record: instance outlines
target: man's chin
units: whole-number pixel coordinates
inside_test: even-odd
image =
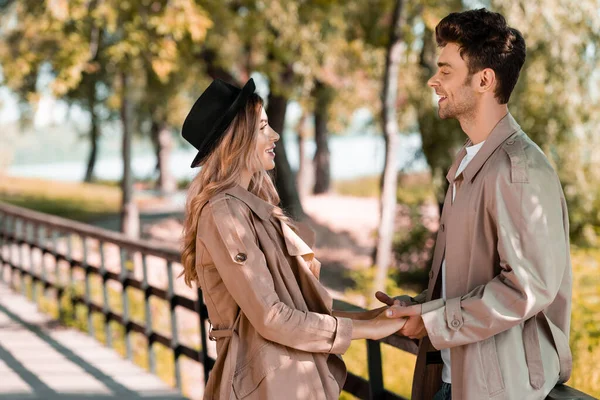
[[[438,108],[438,117],[441,119],[449,119],[456,118],[456,114],[455,116],[450,110],[441,108]]]

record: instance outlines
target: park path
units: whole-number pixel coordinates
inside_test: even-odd
[[[36,305],[21,295],[14,292],[3,283],[0,283],[0,400],[37,399],[41,400],[76,399],[94,400],[123,399],[182,400],[186,399],[182,395],[152,374],[124,359],[120,355],[84,333],[80,331],[62,326],[46,315],[38,311]]]

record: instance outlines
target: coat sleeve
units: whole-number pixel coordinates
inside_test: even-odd
[[[337,318],[330,315],[303,311],[289,307],[280,300],[275,290],[273,280],[264,255],[257,243],[248,208],[239,200],[225,197],[208,202],[200,217],[198,235],[212,258],[215,266],[226,288],[258,333],[268,340],[293,348],[309,352],[342,354],[347,350],[350,344],[352,332],[352,320],[345,318]]]
[[[497,250],[499,259],[500,273],[488,283],[477,287],[462,297],[448,299],[443,307],[423,314],[422,317],[431,342],[436,349],[443,349],[481,341],[519,324],[545,309],[555,298],[569,262],[568,220],[565,201],[555,172],[540,155],[538,159],[529,163],[529,169],[515,172],[514,166],[500,169],[486,184],[491,197],[488,211],[497,231]]]

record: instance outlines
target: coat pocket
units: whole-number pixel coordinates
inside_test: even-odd
[[[235,372],[232,383],[236,398],[241,399],[249,395],[256,390],[262,381],[270,374],[278,369],[290,359],[289,353],[285,346],[278,345],[271,343],[266,343],[248,361]]]
[[[486,380],[486,384],[488,389],[488,393],[491,397],[505,389],[501,371],[494,336],[493,336],[479,343],[481,360]]]

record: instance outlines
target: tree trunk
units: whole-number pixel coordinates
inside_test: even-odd
[[[100,135],[98,116],[95,109],[95,106],[97,102],[96,87],[96,76],[90,76],[90,80],[87,84],[87,104],[90,114],[90,130],[89,137],[91,146],[85,175],[84,182],[91,182],[94,177],[94,170],[97,159],[99,133]]]
[[[397,166],[396,159],[399,130],[397,121],[396,106],[400,59],[402,52],[401,22],[403,0],[396,0],[390,33],[390,39],[387,51],[382,96],[382,119],[386,148],[386,153],[383,177],[383,187],[381,197],[381,212],[377,243],[377,250],[375,263],[377,270],[375,281],[373,286],[374,292],[378,290],[385,290],[385,283],[387,279],[389,266],[391,262],[396,205],[397,177]]]
[[[298,124],[297,130],[298,132],[298,148],[299,166],[296,179],[298,193],[301,199],[305,196],[309,194],[309,189],[311,178],[311,164],[308,162],[305,150],[305,144],[307,135],[306,122],[308,118],[308,113],[304,110]]]
[[[268,100],[268,114],[271,127],[280,134],[280,139],[277,144],[275,162],[276,166],[275,173],[275,182],[281,201],[280,206],[290,215],[297,220],[304,218],[305,215],[303,210],[295,183],[296,182],[294,174],[289,164],[285,151],[283,130],[288,99],[284,95],[275,94],[271,90]]]
[[[158,172],[157,189],[160,191],[161,195],[167,195],[176,191],[176,181],[169,168],[169,164],[173,143],[171,132],[165,122],[152,121],[151,131],[152,139],[155,149],[157,160],[157,166],[156,168]]]
[[[121,77],[122,90],[121,99],[121,107],[120,114],[122,126],[122,145],[123,173],[121,185],[122,193],[121,220],[121,231],[127,235],[133,237],[139,237],[139,214],[136,206],[133,200],[133,184],[131,162],[131,123],[130,119],[131,115],[131,104],[128,98],[128,78],[126,73],[122,72]]]
[[[328,124],[329,108],[332,98],[332,89],[318,81],[316,81],[315,94],[316,99],[315,106],[315,138],[316,150],[314,158],[315,176],[315,182],[313,190],[313,194],[320,194],[327,193],[330,189],[330,152],[328,146]]]
[[[98,146],[99,132],[99,127],[98,118],[95,111],[94,107],[95,103],[95,95],[94,100],[89,104],[90,110],[91,123],[90,132],[90,143],[91,147],[90,151],[85,175],[84,182],[91,182],[94,177],[94,170],[97,159]]]

